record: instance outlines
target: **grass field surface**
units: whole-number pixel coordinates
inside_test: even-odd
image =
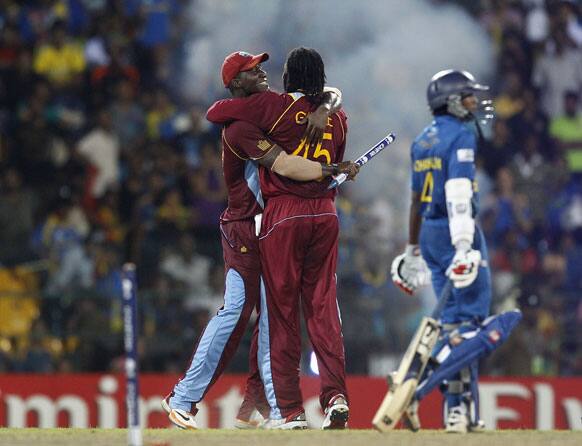
[[[215,430],[183,431],[176,429],[148,429],[143,432],[144,446],[190,446],[194,445],[215,446],[236,446],[240,445],[263,446],[321,446],[388,446],[392,445],[421,446],[446,446],[450,445],[469,446],[475,445],[498,446],[582,446],[582,431],[527,431],[507,430],[465,435],[447,434],[441,431],[423,431],[416,433],[397,431],[387,434],[382,434],[372,430],[320,431],[316,430],[296,431],[261,431]],[[127,431],[123,429],[32,429],[0,428],[0,446],[7,446],[123,446],[127,445]]]

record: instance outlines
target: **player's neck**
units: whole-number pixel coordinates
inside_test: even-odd
[[[249,94],[243,89],[234,89],[231,93],[233,98],[240,98],[249,96],[251,94]]]

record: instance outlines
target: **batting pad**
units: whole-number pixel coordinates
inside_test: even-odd
[[[466,339],[458,345],[452,348],[446,344],[437,356],[440,363],[418,386],[415,396],[416,400],[421,400],[443,381],[450,379],[461,370],[480,358],[489,354],[505,342],[514,328],[522,318],[520,310],[513,310],[487,318],[473,336]]]

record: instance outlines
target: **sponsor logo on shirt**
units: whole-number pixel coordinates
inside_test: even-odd
[[[459,148],[461,149],[457,149],[457,158],[459,162],[474,162],[474,150],[470,148]]]

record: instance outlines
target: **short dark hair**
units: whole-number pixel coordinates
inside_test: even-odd
[[[310,48],[299,47],[292,50],[288,55],[286,61],[286,71],[283,78],[285,91],[287,92],[300,91],[309,96],[318,96],[322,94],[326,79],[323,61],[319,53],[315,50]]]

